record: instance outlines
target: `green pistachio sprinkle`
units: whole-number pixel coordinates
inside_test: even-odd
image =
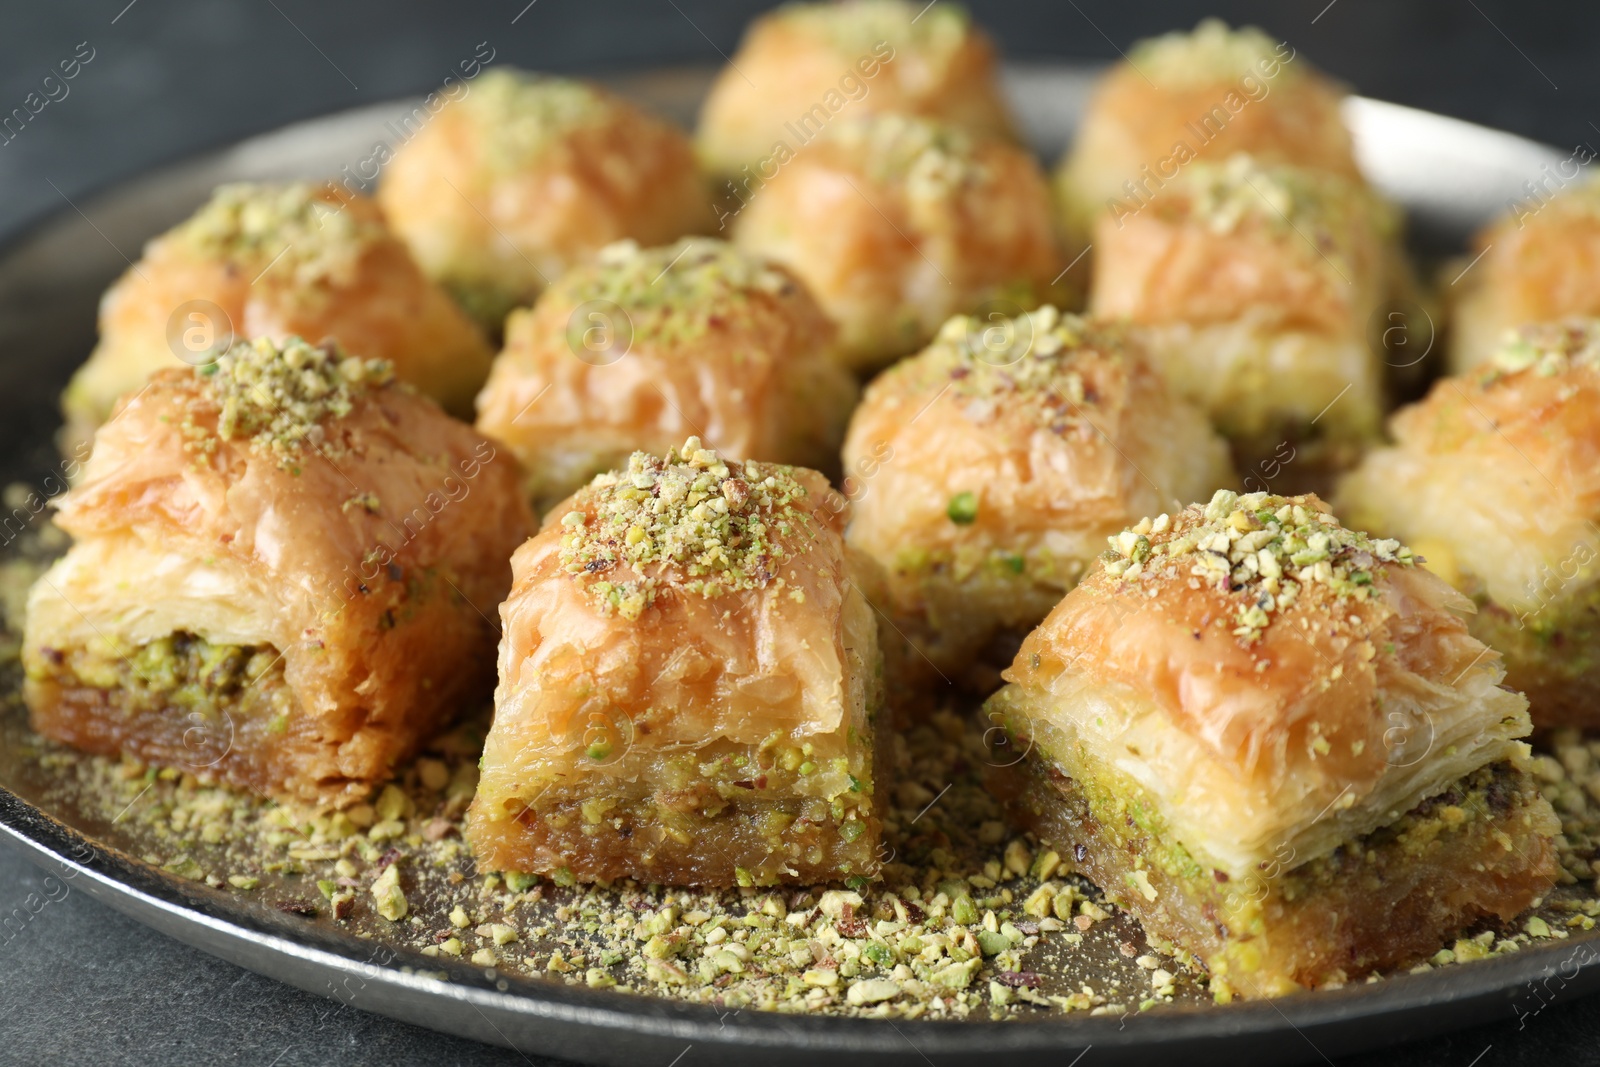
[[[979,143],[960,129],[935,120],[892,112],[843,117],[825,129],[822,140],[846,150],[869,180],[882,185],[900,185],[913,200],[941,200],[985,179],[988,171],[979,160]]]
[[[1206,506],[1192,505],[1174,518],[1162,513],[1108,538],[1110,549],[1101,556],[1105,572],[1125,582],[1187,580],[1194,589],[1204,584],[1240,597],[1233,633],[1249,644],[1258,638],[1278,613],[1296,601],[1305,586],[1322,585],[1342,598],[1368,599],[1380,564],[1413,565],[1412,551],[1393,539],[1374,540],[1364,533],[1346,529],[1312,497],[1285,497],[1262,493],[1243,495],[1220,489]]]
[[[583,581],[600,609],[634,620],[651,604],[662,585],[709,598],[728,593],[785,585],[780,571],[801,531],[809,530],[814,521],[801,506],[807,493],[789,466],[752,462],[730,463],[693,436],[663,458],[635,451],[626,470],[601,475],[574,496],[575,509],[563,517],[560,558],[567,571]],[[626,564],[638,577],[614,581],[606,576],[618,564]]]
[[[1485,383],[1530,369],[1540,376],[1555,376],[1577,366],[1600,367],[1600,319],[1573,318],[1560,321],[1529,324],[1506,332],[1493,355]]]
[[[352,411],[354,398],[369,389],[386,386],[394,379],[391,365],[385,360],[365,360],[345,354],[335,343],[315,346],[293,336],[280,343],[264,338],[235,344],[212,363],[195,369],[195,376],[203,383],[202,394],[217,405],[217,435],[225,440],[248,439],[254,446],[276,452],[282,461],[293,460],[294,454],[306,444],[321,448],[327,440],[322,424],[326,419],[344,417]]]
[[[961,525],[969,525],[976,520],[979,508],[977,495],[969,490],[954,495],[950,500],[947,509],[947,515],[951,521]]]
[[[897,51],[911,49],[922,63],[940,61],[960,47],[970,33],[970,16],[962,5],[947,2],[931,5],[903,0],[857,0],[849,4],[825,3],[796,3],[779,8],[773,17],[827,41],[851,62],[869,53],[881,42],[889,42]]]
[[[1234,30],[1218,18],[1206,18],[1191,32],[1176,31],[1136,42],[1128,56],[1129,64],[1162,87],[1192,86],[1238,79],[1246,75],[1264,78],[1262,65],[1276,61],[1281,65],[1273,80],[1300,68],[1290,59],[1287,63],[1279,52],[1279,44],[1260,29],[1247,27]]]
[[[528,164],[561,142],[570,132],[599,123],[616,111],[618,105],[602,92],[582,81],[498,68],[485,73],[473,85],[462,103],[488,134],[486,141],[490,164],[510,167]]]
[[[279,274],[299,285],[313,285],[349,273],[369,245],[391,237],[378,212],[350,208],[325,196],[326,184],[298,182],[281,185],[242,183],[219,185],[208,202],[193,216],[174,230],[171,236],[205,257],[227,260],[252,276],[265,271],[269,279]]]

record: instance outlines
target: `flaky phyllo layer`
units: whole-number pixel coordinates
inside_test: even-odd
[[[1113,540],[1113,549],[1026,642],[989,711],[1019,724],[1040,756],[1072,778],[1131,781],[1156,808],[1172,836],[1200,863],[1236,878],[1281,860],[1285,850],[1304,863],[1391,821],[1486,763],[1519,757],[1529,725],[1524,698],[1500,688],[1500,657],[1465,632],[1463,598],[1414,563],[1404,546],[1345,530],[1315,497],[1240,496],[1223,491],[1206,506],[1145,522]]]
[[[813,470],[727,460],[693,440],[662,458],[636,453],[625,470],[601,476],[551,513],[555,521],[513,557],[514,590],[504,605],[495,722],[485,746],[482,778],[472,817],[472,835],[483,862],[517,870],[572,870],[582,877],[640,876],[710,884],[863,874],[876,850],[872,720],[882,689],[875,616],[854,580],[840,533],[844,506]]]

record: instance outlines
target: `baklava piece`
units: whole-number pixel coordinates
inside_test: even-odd
[[[834,327],[801,284],[787,270],[711,239],[687,239],[674,245],[645,250],[630,242],[608,247],[597,265],[575,269],[544,294],[531,311],[515,311],[508,320],[506,345],[479,400],[478,430],[506,444],[521,461],[538,508],[553,506],[599,473],[624,466],[634,450],[662,453],[693,433],[732,459],[748,458],[830,469],[836,467],[838,446],[858,388],[835,354]]]
[[[1303,166],[1360,181],[1350,136],[1339,113],[1344,89],[1317,71],[1287,43],[1276,42],[1256,28],[1232,30],[1216,19],[1206,19],[1191,33],[1176,32],[1141,42],[1099,84],[1089,104],[1071,150],[1058,168],[1057,185],[1065,226],[1075,245],[1091,239],[1100,218],[1138,210],[1160,194],[1168,182],[1195,161],[1220,163],[1239,151],[1253,155],[1265,164]]]
[[[527,304],[571,266],[591,261],[602,247],[625,238],[655,246],[708,228],[713,224],[709,192],[698,173],[690,140],[678,127],[588,83],[509,70],[493,70],[476,79],[465,96],[446,105],[394,155],[377,194],[396,231],[405,238],[425,270],[444,285],[492,335],[498,335],[509,310]]]
[[[962,8],[945,2],[931,8],[906,0],[850,0],[840,3],[792,3],[753,21],[734,57],[712,88],[703,107],[696,139],[701,161],[743,200],[791,154],[840,117],[889,112],[937,118],[977,136],[1013,137],[1013,124],[998,81],[995,48]]]
[[[95,753],[124,754],[276,796],[329,804],[357,799],[446,721],[492,689],[495,634],[489,616],[510,585],[509,555],[534,528],[510,457],[394,377],[388,364],[291,339],[238,344],[206,367],[161,370],[99,430],[81,482],[59,499],[57,522],[76,542],[30,591],[24,640],[25,698],[38,732]]]
[[[372,200],[328,184],[298,183],[282,185],[234,184],[221,186],[193,217],[147,244],[142,258],[103,295],[99,312],[99,342],[87,362],[76,372],[63,397],[69,443],[87,440],[122,395],[136,391],[156,370],[206,363],[235,337],[334,339],[348,350],[391,362],[397,375],[434,398],[454,414],[467,415],[489,369],[492,352],[484,336],[419,268]]]
[[[500,682],[467,831],[480,869],[534,872],[583,881],[632,877],[641,882],[711,886],[815,883],[877,876],[880,839],[874,721],[881,689],[875,615],[852,575],[871,562],[851,559],[841,537],[845,505],[816,471],[723,458],[693,438],[663,458],[636,452],[623,470],[602,475],[565,502],[558,518],[513,556],[514,588],[501,609]]]
[[[854,511],[848,542],[879,562],[887,576],[888,614],[912,647],[904,667],[936,683],[931,667],[948,680],[991,692],[1022,637],[1043,619],[1103,549],[1105,538],[1147,514],[1208,496],[1219,486],[1235,484],[1224,444],[1198,409],[1173,395],[1123,329],[1065,315],[1048,306],[1012,320],[951,319],[929,349],[896,365],[872,383],[852,420],[843,455]],[[914,682],[896,687],[896,696],[927,688]]]
[[[1472,598],[1479,608],[1469,624],[1474,635],[1504,654],[1507,684],[1527,694],[1535,726],[1600,728],[1600,495],[1600,320],[1576,320],[1526,326],[1507,335],[1487,364],[1460,377],[1441,380],[1423,401],[1397,412],[1390,422],[1394,445],[1374,451],[1340,486],[1339,509],[1365,528],[1404,539],[1426,558],[1427,566]]]
[[[1025,151],[996,140],[983,141],[935,121],[894,114],[838,119],[791,160],[741,209],[733,230],[738,246],[790,265],[840,327],[844,352],[855,367],[870,370],[923,347],[951,314],[975,312],[991,303],[1013,315],[1053,300],[1065,266],[1051,225],[1048,189],[1036,163]]]
[[[1503,687],[1500,657],[1469,634],[1460,613],[1471,605],[1394,540],[1375,540],[1341,526],[1317,498],[1219,492],[1209,503],[1144,521],[1112,538],[1110,551],[1028,639],[984,713],[1010,735],[990,779],[1017,816],[1140,921],[1147,932],[1192,953],[1208,967],[1214,996],[1267,997],[1414,964],[1478,922],[1508,921],[1539,900],[1555,883],[1557,819],[1527,770],[1527,701]]]
[[[1469,252],[1441,272],[1441,290],[1452,297],[1450,332],[1450,362],[1454,373],[1462,373],[1488,360],[1500,346],[1506,331],[1526,324],[1577,316],[1600,316],[1600,181],[1587,179],[1551,196],[1514,201],[1511,212],[1478,233]]]
[[[1319,473],[1348,466],[1380,429],[1384,398],[1384,361],[1368,342],[1369,325],[1389,291],[1396,224],[1390,209],[1359,185],[1331,174],[1285,167],[1269,167],[1241,154],[1220,165],[1193,163],[1146,209],[1121,219],[1102,218],[1095,237],[1098,256],[1089,305],[1095,315],[1130,322],[1175,390],[1200,404],[1231,443],[1247,489],[1273,490],[1280,475],[1287,484],[1317,486]]]

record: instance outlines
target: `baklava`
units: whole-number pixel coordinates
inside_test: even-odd
[[[69,443],[87,440],[120,396],[138,389],[156,370],[203,364],[234,339],[303,337],[318,341],[332,338],[351,351],[392,363],[396,373],[460,416],[468,414],[493,358],[488,342],[442,290],[427,279],[372,200],[328,184],[296,183],[277,185],[240,183],[220,186],[193,217],[147,244],[143,256],[103,296],[99,312],[99,342],[86,363],[76,372],[63,397]]]
[[[1366,528],[1405,539],[1425,557],[1429,567],[1477,602],[1470,630],[1505,656],[1507,684],[1527,694],[1535,726],[1600,728],[1600,460],[1600,320],[1575,319],[1525,326],[1506,335],[1488,363],[1464,375],[1440,381],[1423,401],[1395,413],[1390,424],[1394,445],[1374,451],[1340,484],[1339,508]]]
[[[1463,373],[1492,357],[1507,331],[1526,324],[1577,316],[1600,316],[1600,182],[1588,178],[1552,193],[1542,177],[1540,187],[1546,195],[1511,201],[1511,211],[1476,235],[1469,253],[1443,268],[1440,290],[1451,297],[1450,363],[1454,373]],[[1559,177],[1548,175],[1560,185]]]
[[[655,246],[712,226],[710,193],[699,174],[688,137],[674,125],[586,82],[498,69],[478,77],[465,96],[446,105],[394,154],[377,194],[393,226],[410,245],[418,260],[491,334],[497,336],[510,309],[531,304],[538,293],[572,266],[590,261],[602,247],[625,238]]]
[[[1135,326],[1156,365],[1179,393],[1198,402],[1232,443],[1248,489],[1274,490],[1281,467],[1284,484],[1317,486],[1316,473],[1345,466],[1380,429],[1385,394],[1383,357],[1368,342],[1369,322],[1380,311],[1393,279],[1395,219],[1390,209],[1361,186],[1331,173],[1261,164],[1240,154],[1221,164],[1193,163],[1148,208],[1121,218],[1102,217],[1096,232],[1097,259],[1090,299],[1090,312]]]
[[[702,106],[696,146],[704,166],[721,179],[721,191],[740,203],[790,155],[841,117],[890,112],[937,118],[975,135],[1012,138],[1014,128],[998,79],[995,48],[962,7],[947,2],[930,7],[904,0],[850,0],[840,3],[791,3],[755,20]]]
[[[1104,539],[1150,512],[1173,507],[1235,482],[1225,446],[1196,407],[1174,396],[1124,329],[1044,308],[1001,322],[959,317],[948,321],[931,347],[885,372],[870,385],[852,420],[843,454],[855,511],[847,536],[850,544],[878,561],[887,575],[888,614],[912,647],[905,666],[914,673],[992,690],[998,668],[1009,663],[1021,638],[1043,619],[1103,549]]]
[[[852,575],[870,563],[850,558],[840,534],[847,508],[814,470],[725,459],[693,438],[663,457],[636,452],[623,470],[601,475],[562,505],[544,531],[515,552],[513,590],[501,609],[500,683],[467,832],[479,866],[588,881],[632,877],[641,882],[681,885],[811,884],[876,876],[880,859],[874,721],[882,695],[875,615]]]
[[[836,354],[834,328],[805,288],[785,269],[713,239],[695,238],[649,250],[627,242],[609,247],[594,266],[575,269],[542,295],[532,311],[517,311],[509,318],[505,346],[478,401],[478,430],[506,444],[524,466],[532,496],[541,510],[558,502],[600,473],[625,465],[633,450],[661,453],[693,433],[730,458],[764,460],[831,469],[858,389]]]
[[[206,367],[160,370],[98,431],[82,480],[59,500],[57,522],[76,542],[31,589],[24,639],[25,697],[38,732],[92,752],[127,755],[281,797],[331,804],[358,799],[440,726],[492,690],[495,635],[490,616],[510,585],[509,555],[534,529],[511,458],[394,377],[390,365],[293,339],[239,343]]]
[[[1192,33],[1176,32],[1137,43],[1098,85],[1084,115],[1071,150],[1058,168],[1057,185],[1064,225],[1076,247],[1091,239],[1100,218],[1139,209],[1160,196],[1167,183],[1196,161],[1218,163],[1239,152],[1251,154],[1266,164],[1302,166],[1360,180],[1350,137],[1339,112],[1345,90],[1316,70],[1286,42],[1277,42],[1256,28],[1233,30],[1217,19],[1206,19]]]
[[[736,245],[787,264],[807,285],[840,328],[844,354],[857,369],[870,370],[925,346],[948,316],[991,308],[1016,316],[1064,292],[1062,278],[1066,265],[1051,227],[1048,188],[1036,163],[1027,153],[1005,142],[980,140],[938,121],[893,114],[840,118],[795,156],[742,208],[733,227]]]
[[[1350,981],[1377,970],[1416,963],[1477,922],[1510,920],[1543,897],[1557,879],[1556,818],[1527,769],[1527,700],[1502,686],[1500,657],[1469,634],[1461,613],[1471,605],[1395,540],[1376,540],[1341,525],[1317,498],[1218,492],[1209,503],[1148,519],[1112,537],[1106,555],[1027,640],[984,713],[1010,737],[991,779],[1017,816],[1140,921],[1147,932],[1193,954],[1208,967],[1214,995],[1260,997]]]

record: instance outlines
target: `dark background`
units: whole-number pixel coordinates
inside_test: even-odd
[[[0,0],[0,115],[8,114],[85,40],[95,51],[63,100],[49,104],[0,154],[0,239],[83,194],[164,162],[310,116],[431,89],[482,40],[496,49],[496,62],[564,72],[622,70],[663,63],[713,63],[734,50],[743,22],[767,5],[759,0],[534,0],[362,3],[334,0],[95,0],[88,2]],[[22,934],[0,946],[0,1064],[198,1063],[273,1066],[373,1063],[541,1063],[558,1049],[504,1052],[415,1029],[289,989],[158,936],[75,893],[45,908]],[[1218,15],[1234,23],[1253,22],[1365,94],[1512,130],[1567,148],[1600,136],[1600,5],[1482,0],[1362,0],[1151,2],[977,0],[968,5],[1010,56],[1111,61],[1135,39]],[[1522,1025],[1508,1015],[1475,1030],[1347,1063],[1487,1067],[1600,1062],[1600,1000],[1553,1005]],[[18,856],[0,852],[0,902],[41,890],[39,874]]]

